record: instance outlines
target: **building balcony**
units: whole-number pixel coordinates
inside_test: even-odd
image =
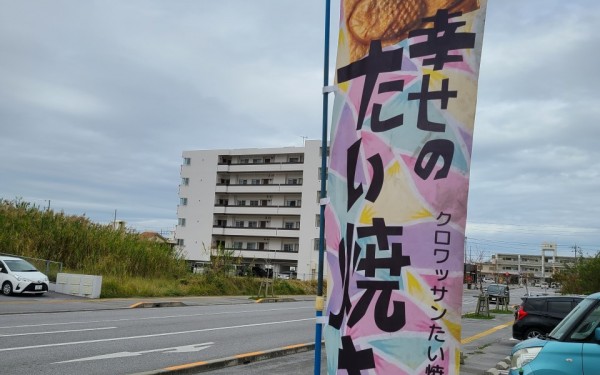
[[[263,228],[255,227],[226,227],[214,225],[212,232],[213,235],[233,236],[247,236],[270,237],[297,238],[299,237],[299,228],[279,228],[267,227]]]
[[[217,184],[215,188],[215,193],[263,193],[267,194],[282,193],[301,193],[302,189],[302,184]]]
[[[283,171],[281,172],[296,171],[302,171],[304,166],[304,162],[280,162],[276,163],[253,163],[231,164],[217,164],[217,172],[227,172],[231,173],[240,172],[276,172]]]
[[[301,206],[285,206],[281,205],[263,206],[234,206],[216,205],[214,209],[214,214],[219,214],[258,215],[264,216],[275,215],[300,215],[300,210]]]
[[[229,249],[234,251],[236,256],[240,256],[244,258],[248,258],[253,259],[258,262],[265,261],[271,262],[275,260],[279,262],[284,261],[298,261],[298,251],[285,251],[282,249],[266,249],[262,250],[254,249]]]
[[[224,248],[224,250],[227,250],[237,252],[253,251],[257,252],[266,253],[298,253],[298,250],[290,249],[285,249],[281,248],[275,249],[272,248],[268,249],[260,249],[252,248],[254,249],[242,248]]]

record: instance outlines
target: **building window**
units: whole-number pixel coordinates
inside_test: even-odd
[[[189,178],[185,177],[184,176],[181,180],[181,185],[186,186],[190,185],[189,184]]]
[[[322,180],[321,179],[322,168],[320,166],[318,169],[318,180]],[[325,179],[326,181],[328,177],[327,170],[325,172]]]
[[[177,246],[184,246],[184,239],[177,239],[176,242]]]
[[[255,250],[256,248],[256,243],[254,242],[248,242],[246,248],[248,250]]]
[[[248,180],[246,179],[241,179],[237,182],[242,185],[246,185],[248,182]]]
[[[247,158],[242,158],[241,160],[240,158],[240,163],[243,164],[247,164],[249,163],[249,159]]]
[[[289,157],[288,162],[291,163],[299,163],[300,161],[301,160],[297,157]]]
[[[251,206],[258,206],[259,201],[257,200],[251,200],[249,201],[250,205]]]
[[[180,198],[180,205],[185,206],[186,206],[188,202],[187,198]]]
[[[235,227],[239,228],[243,228],[244,226],[244,221],[235,221]]]
[[[321,215],[317,214],[315,220],[315,227],[320,227],[320,216]]]
[[[242,249],[242,242],[233,242],[233,249]]]
[[[249,221],[248,223],[248,227],[251,228],[256,228],[258,227],[257,222],[258,221]]]
[[[292,222],[285,222],[284,224],[284,228],[287,229],[294,229],[294,223]]]
[[[252,162],[255,164],[262,164],[262,159],[258,158],[254,158],[253,160],[252,158]]]
[[[184,226],[186,225],[186,219],[184,218],[178,218],[178,225],[183,227]]]
[[[298,250],[298,244],[283,244],[283,251],[286,252],[297,252]]]
[[[260,183],[260,179],[251,179],[251,184],[254,185],[259,185]]]
[[[237,200],[236,202],[237,206],[244,206],[246,205],[246,201],[244,200]]]
[[[286,200],[285,202],[285,206],[288,207],[299,207],[301,202],[301,200]]]
[[[191,165],[191,158],[187,157],[186,156],[183,160],[183,164],[186,165]]]

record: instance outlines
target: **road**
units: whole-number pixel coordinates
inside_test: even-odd
[[[0,317],[0,355],[2,366],[2,374],[129,374],[203,360],[219,358],[252,351],[261,350],[314,341],[314,320],[313,302],[294,302],[275,304],[253,304],[218,306],[203,306],[151,309],[131,309],[45,314],[6,315]]]
[[[160,369],[180,365],[314,341],[314,301],[265,304],[259,304],[230,300],[220,305],[217,298],[208,305],[143,309],[105,307],[118,301],[98,301],[90,311],[61,311],[74,308],[75,302],[87,307],[93,303],[77,300],[73,302],[57,299],[53,294],[40,298],[0,297],[0,355],[3,374],[129,374]],[[480,374],[482,365],[491,367],[507,355],[515,341],[510,341],[510,324],[513,315],[504,315],[490,321],[485,320],[463,319],[463,351],[467,356],[464,374]],[[211,372],[217,374],[250,374],[254,373],[285,374],[312,374],[314,351],[306,354]],[[44,301],[46,309],[55,308],[54,313],[1,314],[16,305],[27,305],[28,311],[38,311],[36,301]],[[463,301],[463,312],[474,311],[478,290],[465,290]],[[517,303],[525,289],[511,289],[511,303]]]

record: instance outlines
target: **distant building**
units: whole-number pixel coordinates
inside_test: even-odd
[[[156,232],[151,231],[148,231],[140,233],[140,237],[149,241],[154,242],[167,244],[170,248],[174,248],[175,246],[175,242],[171,239],[167,238],[160,234]]]
[[[553,278],[555,273],[559,272],[564,269],[566,265],[574,265],[575,261],[575,257],[565,256],[558,256],[556,250],[556,245],[546,243],[542,245],[540,255],[501,253],[493,254],[490,262],[482,263],[480,273],[484,277],[488,277],[500,282],[504,282],[508,279],[510,283],[521,283],[526,280],[530,283],[547,281]]]
[[[145,232],[140,233],[140,237],[141,237],[150,241],[162,243],[167,243],[168,241],[167,239],[160,234],[156,232],[147,231]]]
[[[316,278],[318,255],[319,229],[319,210],[321,151],[321,141],[308,141],[301,147],[234,149],[184,151],[179,190],[178,221],[175,234],[177,244],[190,262],[206,262],[217,248],[232,250],[241,257],[245,265],[256,265],[270,269],[276,274],[293,275],[303,279]]]

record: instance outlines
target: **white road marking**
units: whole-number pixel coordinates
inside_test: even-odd
[[[170,315],[164,316],[142,317],[101,320],[81,321],[75,321],[59,323],[45,323],[24,325],[4,326],[0,326],[0,329],[22,328],[47,326],[79,324],[102,323],[107,323],[127,321],[135,321],[148,320],[161,319],[180,318],[202,316],[233,314],[242,314],[254,312],[283,311],[289,310],[310,309],[314,309],[313,305],[308,307],[281,308],[277,308],[261,310],[247,310],[228,312],[201,313],[195,314]]]
[[[150,353],[162,352],[163,353],[182,353],[197,352],[205,349],[209,347],[215,343],[212,342],[208,342],[206,343],[175,347],[167,348],[163,348],[143,351],[135,352],[120,352],[103,355],[64,361],[56,362],[52,364],[57,364],[77,362],[89,361],[105,359],[124,358],[137,356]]]
[[[0,349],[0,352],[15,351],[41,348],[48,347],[53,347],[84,344],[102,342],[118,341],[138,339],[144,338],[159,337],[175,335],[182,335],[194,333],[215,331],[250,327],[263,326],[292,323],[304,321],[315,320],[315,317],[310,318],[264,323],[258,323],[234,326],[211,328],[187,331],[173,332],[124,337],[120,337],[103,339],[89,340],[70,342],[47,344],[26,346],[24,347],[13,347]]]
[[[115,329],[118,327],[101,327],[99,328],[91,328],[87,329],[69,330],[53,331],[41,332],[21,333],[11,334],[0,334],[0,337],[9,337],[18,336],[35,335],[50,334],[61,333],[65,333],[80,332],[87,331],[104,330]]]

